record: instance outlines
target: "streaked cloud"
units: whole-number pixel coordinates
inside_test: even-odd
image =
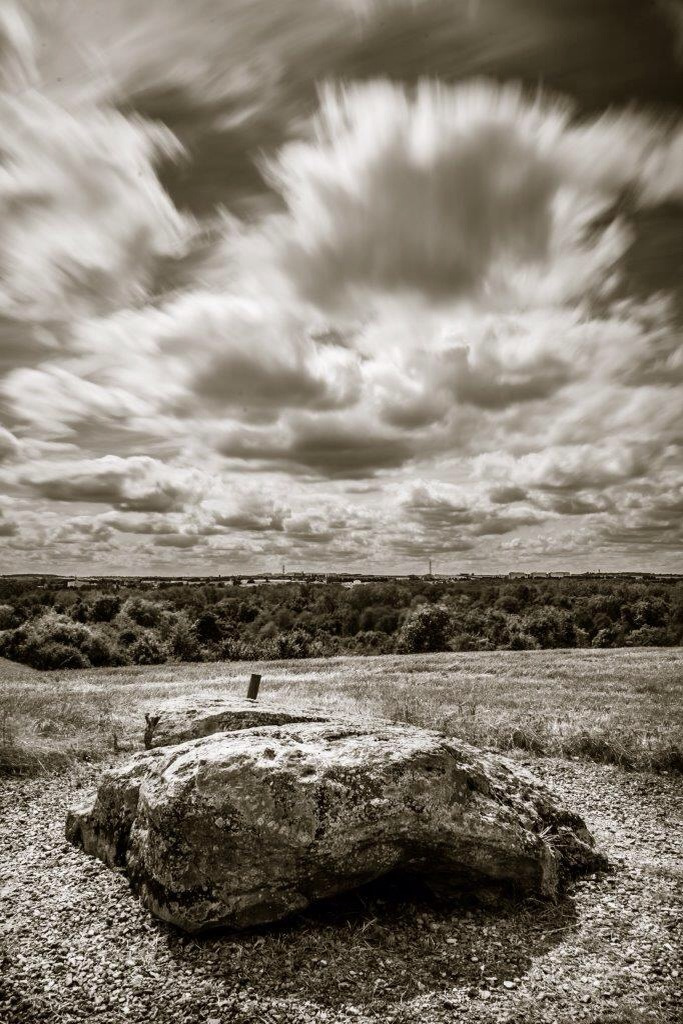
[[[683,67],[677,49],[680,4],[541,0],[281,0],[197,1],[94,0],[87,4],[18,0],[0,6],[0,433],[3,566],[105,564],[117,571],[208,571],[295,561],[304,565],[412,568],[429,553],[449,567],[508,568],[511,563],[672,567],[679,557],[683,295],[678,272],[683,243]]]

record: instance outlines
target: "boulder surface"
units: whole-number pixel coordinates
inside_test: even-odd
[[[559,807],[549,792],[527,772],[503,757],[482,753],[464,742],[412,727],[307,722],[230,731],[135,755],[129,762],[106,773],[96,794],[68,813],[67,838],[112,867],[123,868],[144,904],[157,916],[191,933],[224,926],[241,928],[278,920],[320,900],[397,870],[417,875],[440,894],[512,886],[524,893],[553,898],[570,875],[606,866],[580,816]]]
[[[146,716],[144,743],[147,749],[174,744],[226,731],[234,731],[264,725],[281,725],[300,722],[319,722],[329,720],[329,715],[323,710],[311,708],[303,709],[262,700],[257,702],[235,695],[216,697],[181,697],[164,701]]]

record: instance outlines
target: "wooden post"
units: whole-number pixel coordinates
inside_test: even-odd
[[[256,701],[261,680],[261,675],[254,672],[251,676],[248,688],[247,699]]]

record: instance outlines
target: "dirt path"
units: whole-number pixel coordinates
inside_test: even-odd
[[[80,787],[93,784],[100,769],[84,768],[69,778],[0,781],[0,1023],[5,1024],[61,1024],[94,1019],[105,1024],[154,1022],[212,1024],[298,1024],[366,1021],[533,1024],[543,1022],[610,1024],[674,1023],[683,1020],[677,997],[682,985],[683,852],[681,848],[681,777],[630,775],[611,767],[547,760],[530,766],[584,815],[616,868],[611,876],[583,880],[560,906],[518,905],[496,910],[444,906],[420,893],[400,894],[391,885],[377,886],[320,908],[287,925],[259,933],[188,940],[150,918],[131,893],[125,879],[67,845],[63,837],[64,812]]]

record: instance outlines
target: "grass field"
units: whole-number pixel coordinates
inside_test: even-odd
[[[263,676],[260,699],[284,701],[295,705],[313,703],[343,714],[379,716],[441,730],[485,747],[606,762],[637,769],[683,771],[683,740],[680,711],[683,692],[683,649],[631,649],[498,652],[356,658],[258,663],[210,663],[42,673],[0,659],[0,773],[51,771],[80,760],[95,760],[140,746],[145,714],[161,699],[186,693],[245,693],[250,672],[259,671]]]

